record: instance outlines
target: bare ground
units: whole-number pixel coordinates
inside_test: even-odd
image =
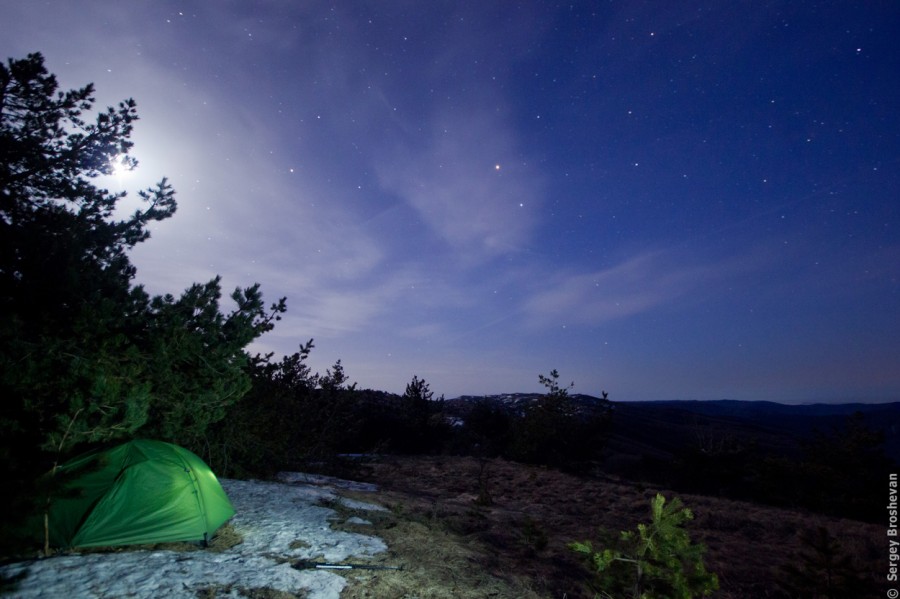
[[[631,528],[648,519],[650,500],[658,490],[668,498],[679,496],[695,516],[689,528],[692,539],[707,545],[706,566],[720,577],[720,590],[713,596],[722,599],[781,597],[776,588],[781,566],[797,562],[802,546],[799,535],[823,525],[872,580],[887,570],[885,527],[748,503],[701,496],[682,495],[617,479],[588,479],[545,468],[497,460],[485,462],[465,457],[386,457],[362,466],[359,477],[379,484],[378,493],[344,493],[355,498],[384,505],[390,510],[373,519],[370,511],[358,515],[370,519],[371,525],[343,524],[348,529],[382,537],[390,548],[376,563],[403,567],[401,571],[352,570],[346,575],[350,583],[341,596],[346,599],[555,598],[578,599],[592,597],[590,571],[566,545],[575,540],[596,539],[599,527],[613,532]]]

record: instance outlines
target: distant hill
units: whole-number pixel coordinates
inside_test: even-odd
[[[888,403],[849,403],[835,404],[825,403],[803,404],[784,404],[768,401],[745,401],[724,399],[706,401],[694,400],[651,401],[641,402],[620,402],[624,403],[657,406],[669,406],[680,407],[693,412],[714,415],[723,415],[754,418],[774,415],[785,416],[822,417],[827,416],[848,416],[858,411],[865,413],[900,412],[900,402]]]
[[[652,458],[664,461],[670,459],[685,448],[728,443],[735,445],[755,444],[761,449],[784,455],[797,455],[804,439],[810,438],[814,431],[830,432],[842,426],[848,416],[861,411],[868,427],[885,433],[885,454],[900,464],[900,402],[873,404],[858,403],[789,405],[766,401],[710,400],[670,400],[672,401],[610,402],[613,409],[612,434],[609,445],[610,453],[626,464],[633,460]],[[463,396],[445,401],[445,410],[463,419],[475,402],[486,401],[520,415],[531,404],[541,400],[543,394],[511,393],[486,396]],[[589,410],[601,404],[601,399],[590,395],[574,394],[569,397],[580,409]]]
[[[896,462],[900,463],[900,402],[873,404],[858,403],[832,404],[817,403],[813,404],[789,405],[766,401],[717,400],[713,401],[684,401],[624,402],[620,405],[628,411],[651,411],[670,409],[681,410],[724,422],[730,422],[741,428],[750,428],[778,436],[787,435],[797,440],[807,438],[816,430],[828,432],[843,425],[847,417],[859,412],[863,414],[867,426],[875,430],[882,430],[885,435],[885,453]]]

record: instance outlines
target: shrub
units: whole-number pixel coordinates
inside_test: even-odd
[[[702,558],[705,547],[691,542],[684,524],[694,516],[677,498],[668,504],[660,493],[651,502],[651,520],[649,524],[639,524],[636,531],[622,531],[617,541],[609,547],[596,551],[589,541],[571,543],[570,548],[589,557],[596,570],[600,596],[609,599],[627,597],[635,599],[688,599],[707,595],[718,588],[717,576],[706,571]]]

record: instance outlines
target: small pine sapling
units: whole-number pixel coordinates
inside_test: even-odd
[[[689,599],[706,596],[718,588],[718,576],[707,571],[701,559],[706,547],[691,542],[684,525],[694,515],[676,498],[667,505],[665,497],[658,493],[651,503],[651,520],[649,524],[639,524],[636,531],[621,531],[618,542],[597,552],[589,541],[570,543],[570,548],[589,557],[596,570],[601,598],[661,599]]]

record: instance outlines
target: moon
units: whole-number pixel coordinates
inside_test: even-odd
[[[128,161],[128,157],[124,155],[121,155],[114,158],[111,162],[111,174],[118,179],[130,176],[133,172],[136,165]]]

